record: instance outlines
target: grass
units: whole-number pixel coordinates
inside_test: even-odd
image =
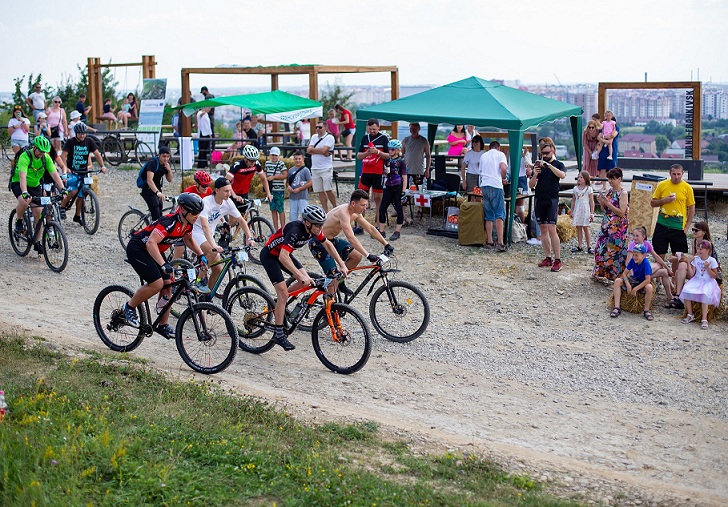
[[[213,382],[171,381],[142,364],[129,361],[124,355],[94,355],[74,360],[50,351],[39,338],[0,336],[0,389],[5,390],[9,413],[0,424],[0,505],[97,505],[106,506],[129,505],[256,505],[451,506],[559,506],[576,504],[547,496],[539,484],[526,476],[508,474],[497,464],[473,455],[415,455],[404,442],[383,439],[375,423],[306,425],[262,402],[225,393]]]

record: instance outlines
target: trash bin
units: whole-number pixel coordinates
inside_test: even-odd
[[[633,176],[629,202],[629,224],[630,230],[637,226],[643,226],[646,228],[648,237],[652,237],[655,227],[659,208],[651,206],[650,202],[657,184],[666,178],[662,176],[647,174]]]

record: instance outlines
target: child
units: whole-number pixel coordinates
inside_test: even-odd
[[[75,110],[70,112],[70,120],[71,120],[68,124],[70,135],[73,136],[74,130],[74,126],[79,123],[81,123],[81,113]],[[87,126],[87,130],[91,132],[97,132],[97,130],[93,128]]]
[[[601,117],[599,113],[594,113],[591,118],[591,120],[595,122],[596,126],[597,135],[602,130],[602,126]],[[596,149],[592,152],[591,157],[592,160],[596,160],[598,159],[599,151],[599,147],[597,144],[597,149]]]
[[[285,184],[288,174],[288,170],[285,165],[280,159],[280,150],[277,146],[270,149],[270,157],[265,164],[265,169],[271,192],[273,198],[270,203],[270,207],[275,231],[287,224],[286,223],[284,207],[285,189]]]
[[[589,173],[585,170],[580,172],[577,183],[573,190],[570,213],[572,220],[572,225],[576,227],[578,246],[573,248],[571,252],[582,252],[582,238],[584,235],[586,242],[586,247],[589,254],[594,254],[594,250],[591,247],[590,231],[589,227],[594,218],[594,210],[595,204]]]
[[[668,303],[664,308],[670,308],[669,302],[673,300],[673,294],[671,280],[673,273],[671,268],[663,258],[656,254],[651,244],[647,239],[647,232],[645,226],[638,226],[633,229],[632,236],[632,240],[628,246],[628,251],[625,263],[628,263],[631,258],[635,246],[640,245],[644,246],[647,254],[652,254],[656,263],[651,263],[652,273],[652,279],[659,279],[665,289]]]
[[[291,168],[287,181],[289,193],[290,209],[290,217],[291,221],[299,220],[301,211],[308,205],[308,191],[312,186],[312,176],[309,169],[304,164],[304,154],[300,151],[294,152],[294,167]]]
[[[597,154],[602,150],[605,145],[608,147],[608,155],[607,160],[613,160],[613,152],[612,143],[615,136],[616,126],[616,121],[612,120],[612,111],[605,111],[605,120],[601,123],[602,127],[598,137],[599,143],[596,150]]]
[[[50,140],[51,130],[47,122],[47,116],[44,112],[38,113],[37,122],[34,128],[35,136],[39,136],[42,135]]]
[[[643,315],[646,320],[651,321],[654,319],[650,309],[653,292],[651,281],[652,270],[649,262],[645,262],[646,252],[646,248],[643,243],[642,245],[635,245],[632,252],[633,257],[629,262],[620,277],[615,280],[613,292],[614,298],[614,307],[609,317],[616,318],[621,314],[620,301],[621,303],[621,291],[624,290],[636,297],[638,293],[645,293],[645,303]]]
[[[402,204],[402,196],[406,190],[406,168],[404,160],[401,156],[402,143],[399,140],[393,139],[388,142],[388,149],[390,156],[390,160],[384,166],[382,178],[382,185],[384,189],[382,200],[379,209],[379,222],[382,228],[380,232],[385,237],[384,227],[387,210],[390,204],[394,206],[397,216],[396,227],[390,238],[391,242],[399,239],[404,221],[404,214]]]
[[[124,97],[121,108],[117,116],[119,123],[123,123],[123,127],[127,129],[129,119],[131,118],[130,107],[130,103],[128,97]]]
[[[714,257],[709,256],[713,246],[706,240],[702,240],[697,246],[697,255],[692,260],[688,268],[689,279],[685,284],[680,294],[680,298],[686,306],[688,314],[681,322],[687,324],[695,320],[692,307],[692,301],[700,302],[702,316],[701,329],[708,329],[707,315],[708,311],[708,305],[719,306],[721,298],[721,290],[716,281],[718,264]]]
[[[239,120],[236,124],[236,131],[233,135],[233,137],[238,140],[232,144],[226,151],[242,153],[243,144],[241,140],[247,137],[245,135],[243,132],[243,122]]]
[[[105,98],[103,106],[103,114],[99,117],[109,122],[109,126],[116,131],[118,125],[117,118],[114,113],[117,107],[112,107],[112,98]]]

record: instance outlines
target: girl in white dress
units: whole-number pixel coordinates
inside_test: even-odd
[[[590,231],[589,227],[594,218],[594,210],[595,204],[588,171],[581,171],[578,178],[577,183],[573,190],[570,215],[572,219],[572,225],[576,227],[578,246],[572,248],[572,252],[582,252],[582,238],[586,239],[586,247],[589,254],[595,253],[591,247]]]
[[[708,329],[707,313],[709,305],[719,306],[721,298],[721,290],[717,283],[718,265],[717,261],[709,255],[712,249],[710,242],[703,239],[697,246],[697,254],[692,260],[688,268],[689,279],[683,287],[680,298],[684,303],[688,313],[682,321],[685,325],[695,320],[692,307],[692,302],[700,302],[702,312],[701,329]]]

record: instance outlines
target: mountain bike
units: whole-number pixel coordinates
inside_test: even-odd
[[[129,205],[130,209],[122,215],[117,228],[119,241],[123,249],[126,250],[127,243],[133,234],[152,223],[151,214],[147,211],[146,213]],[[176,197],[172,197],[166,196],[164,200],[172,204],[162,210],[162,214],[168,213],[174,209],[176,205]]]
[[[98,197],[92,189],[93,178],[90,174],[102,172],[99,170],[83,172],[76,175],[83,180],[79,182],[79,187],[75,199],[71,199],[65,206],[61,206],[60,210],[64,212],[75,209],[75,202],[81,199],[81,224],[84,230],[87,234],[92,235],[96,233],[99,227],[100,221],[100,210]]]
[[[114,132],[106,135],[100,142],[102,156],[106,164],[113,167],[132,162],[142,165],[147,160],[155,156],[156,152],[149,144],[139,140],[135,133]]]
[[[300,323],[315,306],[319,299],[323,299],[320,309],[314,318],[311,333],[313,348],[318,358],[327,368],[336,373],[349,374],[359,371],[368,361],[371,351],[371,336],[365,320],[357,310],[347,304],[336,302],[332,296],[327,293],[327,288],[332,279],[328,278],[319,278],[314,280],[314,285],[301,288],[290,293],[286,308],[285,330],[288,335],[292,334]],[[229,297],[226,308],[235,323],[240,348],[248,352],[260,354],[269,350],[276,344],[268,334],[275,330],[274,311],[275,301],[272,295],[256,287],[244,287],[233,292]],[[314,292],[297,302],[298,296],[310,291]]]
[[[337,300],[351,305],[353,301],[370,283],[367,296],[371,295],[369,306],[369,314],[372,325],[379,334],[389,340],[400,343],[405,343],[413,340],[422,335],[427,328],[430,318],[430,311],[429,304],[425,295],[419,288],[407,282],[389,279],[391,276],[402,271],[391,266],[397,261],[393,256],[381,254],[373,264],[358,266],[350,269],[348,277],[355,271],[369,270],[369,272],[352,294],[348,295],[337,289]],[[301,330],[308,330],[312,325],[312,320],[305,320],[300,324]],[[295,280],[288,277],[287,284],[290,285]],[[381,281],[382,285],[375,289],[377,283]],[[321,276],[314,272],[311,277]],[[390,264],[386,270],[384,264]]]
[[[23,230],[15,232],[15,223],[16,209],[12,210],[9,217],[9,236],[11,245],[16,254],[22,257],[27,255],[35,241],[39,236],[42,247],[42,253],[49,268],[55,272],[62,272],[66,267],[68,260],[68,242],[64,230],[58,221],[54,220],[54,204],[62,200],[64,195],[59,194],[54,196],[32,197],[31,204],[25,212],[21,220]],[[42,206],[39,220],[34,225],[34,217],[31,208]]]
[[[173,279],[171,286],[172,294],[158,317],[152,322],[150,309],[148,300],[137,308],[140,326],[136,327],[128,323],[124,316],[124,304],[128,302],[135,293],[130,289],[120,285],[111,285],[101,290],[95,300],[93,308],[93,319],[96,330],[103,343],[112,350],[119,352],[130,352],[137,348],[145,337],[152,336],[164,313],[180,299],[186,302],[186,308],[177,321],[175,332],[175,343],[182,360],[194,371],[205,374],[219,373],[228,367],[234,359],[237,351],[237,336],[236,329],[229,315],[224,309],[209,302],[198,302],[196,289],[190,280],[194,280],[195,270],[175,268]]]

